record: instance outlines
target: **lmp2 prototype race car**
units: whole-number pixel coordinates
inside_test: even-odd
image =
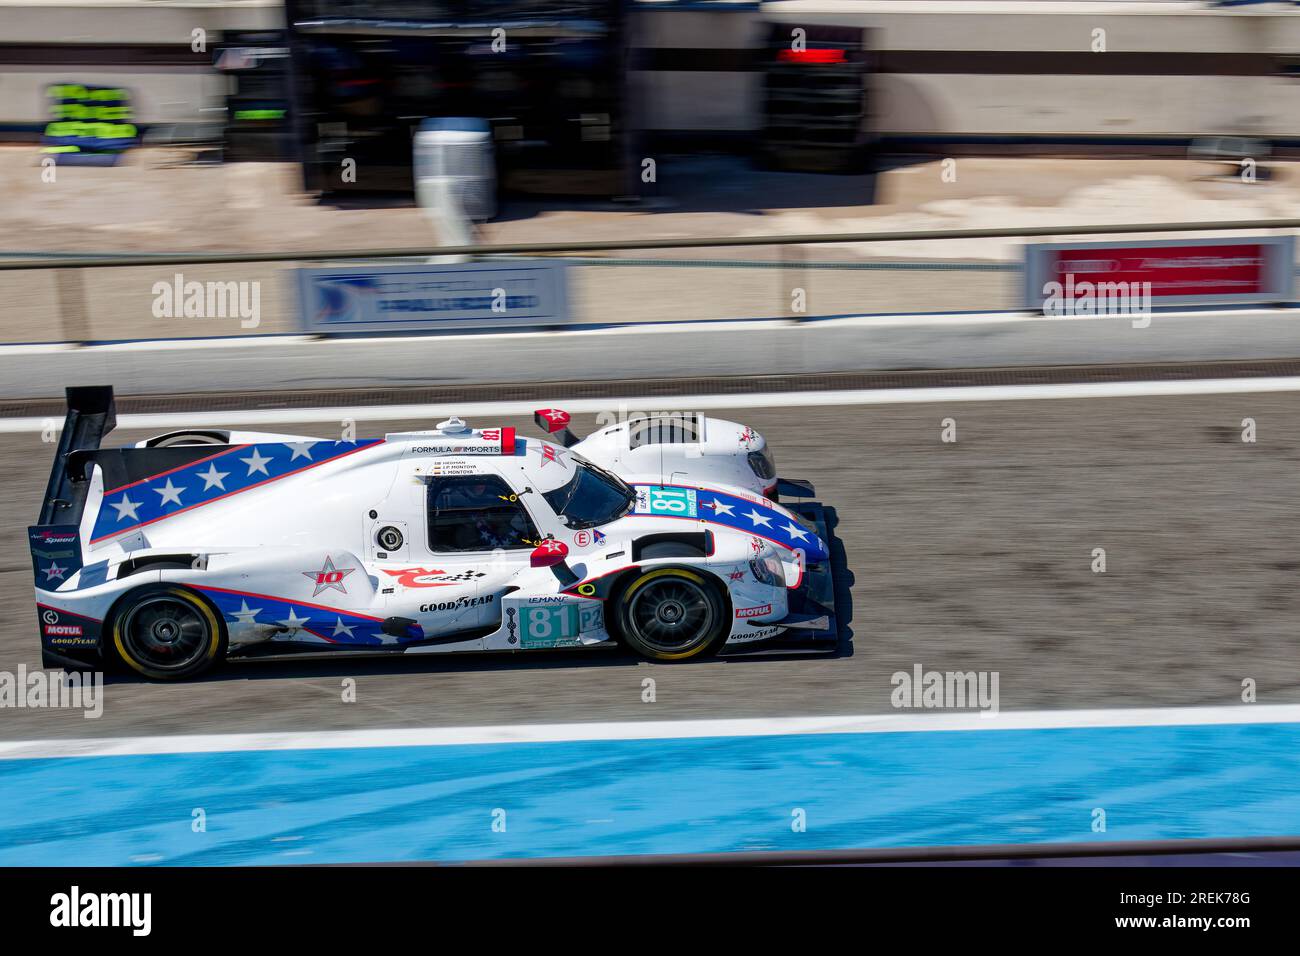
[[[837,631],[827,515],[821,504],[780,504],[777,496],[812,496],[811,484],[778,479],[763,437],[745,426],[697,414],[642,417],[612,425],[578,441],[563,410],[543,409],[534,416],[546,439],[524,438],[508,427],[472,428],[454,416],[433,430],[393,433],[381,439],[333,440],[286,434],[201,430],[171,432],[122,448],[99,448],[117,421],[112,387],[69,387],[67,414],[38,525],[29,528],[44,665],[87,668],[125,665],[152,679],[195,677],[218,660],[302,654],[512,651],[621,643],[654,661],[682,660],[714,651],[835,650]]]

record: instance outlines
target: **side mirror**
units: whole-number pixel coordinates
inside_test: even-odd
[[[564,563],[568,556],[568,547],[564,543],[554,539],[547,539],[532,551],[530,558],[530,566],[534,568],[550,568]]]
[[[534,414],[534,422],[549,434],[553,434],[567,427],[570,423],[571,418],[569,414],[562,409],[549,408],[536,410]]]
[[[576,444],[579,440],[568,428],[572,417],[564,410],[555,408],[537,409],[534,413],[534,421],[537,426],[545,431],[567,448]]]

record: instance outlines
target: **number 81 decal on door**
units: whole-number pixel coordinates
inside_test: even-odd
[[[581,633],[599,631],[604,627],[602,605],[597,601],[570,602],[559,604],[554,603],[527,605],[521,611],[520,644],[521,649],[555,648],[581,644]]]

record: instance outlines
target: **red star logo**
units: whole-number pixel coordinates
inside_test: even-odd
[[[300,572],[305,576],[313,580],[315,587],[312,597],[317,596],[325,590],[333,589],[345,594],[347,593],[346,588],[342,582],[345,577],[354,572],[356,568],[338,569],[334,566],[331,556],[327,556],[325,563],[320,571],[310,572]]]

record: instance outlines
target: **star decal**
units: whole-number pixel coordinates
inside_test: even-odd
[[[305,457],[307,460],[312,461],[311,448],[319,442],[314,441],[290,442],[284,444],[293,451],[290,460],[291,462],[301,457]]]
[[[50,566],[44,570],[47,577],[47,582],[55,578],[61,580],[65,580],[65,576],[67,569],[62,567],[58,566],[56,562],[52,562]]]
[[[208,491],[215,487],[224,492],[224,479],[229,476],[229,472],[221,472],[216,469],[215,462],[212,462],[207,472],[197,472],[196,477],[203,479],[205,483],[204,491]]]
[[[795,523],[791,522],[781,528],[791,535],[791,537],[800,540],[807,540],[808,536],[808,532],[794,524]]]
[[[128,518],[134,521],[139,521],[137,510],[141,503],[132,501],[127,493],[124,493],[121,502],[111,503],[111,507],[118,510],[118,522]]]
[[[240,624],[257,624],[256,615],[262,612],[263,608],[250,609],[246,600],[241,600],[241,607],[239,611],[231,612],[231,616]]]
[[[770,527],[770,518],[760,514],[752,507],[750,512],[743,515],[744,517],[749,518],[756,527],[760,526]]]
[[[354,638],[353,629],[355,628],[345,625],[342,621],[341,617],[337,617],[335,627],[332,636],[336,637],[344,634],[348,638]]]
[[[275,623],[287,629],[291,634],[302,629],[303,626],[310,621],[310,616],[297,617],[293,608],[291,606],[289,616],[285,619],[276,621]]]
[[[153,490],[161,495],[161,499],[160,506],[164,506],[171,502],[181,506],[180,493],[185,490],[185,486],[176,487],[169,477],[166,485],[160,488],[154,488]]]
[[[300,572],[305,576],[313,580],[315,587],[313,598],[326,590],[336,590],[342,593],[347,594],[343,579],[348,575],[354,572],[356,568],[337,569],[328,555],[321,570],[312,572]]]
[[[722,515],[734,515],[734,506],[723,502],[717,498],[706,504],[714,509],[715,516]]]
[[[355,449],[382,443],[382,439],[350,439],[342,441],[304,439],[291,441],[243,443],[180,467],[166,470],[114,488],[106,487],[90,535],[91,542],[96,543],[128,534],[140,526],[188,512],[192,509],[245,492],[346,454]],[[160,496],[157,502],[149,496],[155,492]],[[241,473],[237,467],[241,462],[245,470]]]
[[[259,472],[270,477],[265,465],[273,459],[261,456],[259,451],[255,446],[252,457],[239,459],[248,466],[248,477],[251,477],[254,473]]]

